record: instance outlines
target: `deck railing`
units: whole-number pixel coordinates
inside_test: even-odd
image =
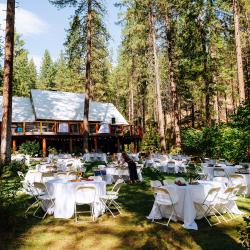
[[[12,136],[39,135],[58,135],[62,134],[69,135],[81,135],[84,133],[83,124],[82,122],[60,122],[43,121],[35,122],[13,123],[12,126]],[[142,132],[141,128],[134,125],[110,125],[110,134],[118,136],[137,136],[142,137]],[[100,127],[100,123],[89,123],[89,135],[97,135]]]

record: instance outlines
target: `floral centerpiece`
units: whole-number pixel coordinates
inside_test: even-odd
[[[201,169],[200,165],[199,165],[194,162],[189,162],[187,167],[186,168],[186,177],[188,178],[189,182],[189,184],[193,184],[195,183],[194,180],[199,176],[198,172],[199,173]]]

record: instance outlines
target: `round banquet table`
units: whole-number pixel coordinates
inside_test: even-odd
[[[194,202],[203,202],[209,190],[213,187],[221,187],[223,191],[224,187],[225,188],[223,183],[208,181],[200,181],[198,185],[178,186],[174,184],[163,186],[165,188],[169,191],[171,196],[173,200],[176,200],[175,209],[177,214],[177,218],[173,218],[176,220],[180,220],[184,222],[183,227],[187,229],[191,229],[198,230],[198,227],[194,219],[201,219],[201,215],[197,213],[196,208],[195,210]],[[162,219],[162,217],[170,218],[171,208],[167,206],[160,206],[160,212],[154,202],[151,212],[147,218],[150,219]],[[232,213],[241,214],[237,207],[236,203],[233,201],[228,203],[228,207]]]
[[[71,182],[67,180],[52,180],[45,183],[51,196],[55,198],[55,205],[52,212],[54,213],[54,217],[57,218],[63,218],[68,219],[72,217],[73,217],[74,213],[75,195],[76,187],[80,185],[93,186],[95,186],[97,191],[96,197],[96,201],[94,207],[94,213],[96,217],[97,217],[103,213],[105,208],[104,207],[99,198],[101,195],[105,195],[106,193],[106,183],[103,181],[87,181],[75,182]]]

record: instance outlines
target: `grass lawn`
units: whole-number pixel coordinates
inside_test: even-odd
[[[102,249],[100,250],[112,249],[210,249],[230,250],[235,249],[245,249],[240,245],[238,228],[245,228],[245,223],[241,217],[228,223],[223,223],[211,228],[204,219],[197,221],[199,229],[198,231],[188,230],[182,228],[182,222],[170,222],[169,228],[164,226],[150,222],[146,218],[150,211],[154,200],[149,184],[150,177],[146,177],[145,182],[135,185],[126,185],[122,187],[119,201],[123,208],[122,214],[114,218],[106,214],[100,217],[97,222],[88,222],[80,221],[76,224],[74,219],[67,220],[59,219],[54,219],[53,216],[47,216],[45,220],[40,220],[28,215],[28,219],[23,216],[25,210],[32,200],[26,196],[22,195],[18,196],[15,207],[8,212],[13,214],[9,219],[9,226],[0,220],[0,249],[63,249],[67,250],[74,249]],[[240,209],[249,215],[250,211],[250,199],[245,199],[241,198],[238,203]],[[168,176],[165,178],[172,178]]]

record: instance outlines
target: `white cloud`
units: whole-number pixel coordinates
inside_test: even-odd
[[[22,34],[24,36],[39,35],[46,32],[48,29],[48,24],[36,15],[31,12],[19,7],[19,8],[16,9],[16,19],[15,24],[17,32]],[[6,13],[6,4],[4,4],[0,3],[0,22],[1,24],[5,23]],[[1,27],[2,31],[5,27]]]

